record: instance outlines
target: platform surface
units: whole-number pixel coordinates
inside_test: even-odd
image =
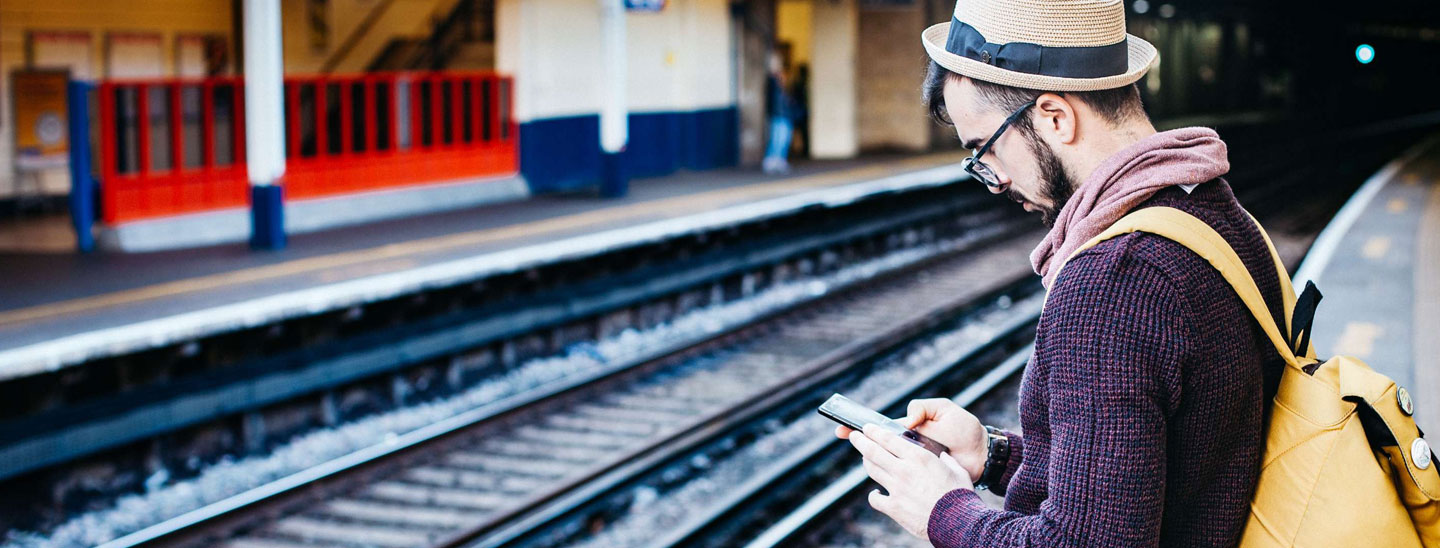
[[[40,250],[0,251],[0,343],[0,379],[52,370],[96,357],[134,351],[211,334],[386,298],[396,295],[682,234],[777,215],[816,204],[841,204],[873,194],[948,183],[964,177],[958,163],[963,153],[951,152],[905,157],[897,156],[801,165],[788,177],[767,177],[753,170],[735,169],[688,173],[633,181],[628,197],[603,201],[591,193],[539,196],[526,201],[492,205],[295,236],[282,252],[255,252],[242,245],[142,254],[99,253],[87,255]]]
[[[1414,394],[1418,422],[1424,428],[1440,428],[1440,136],[1418,144],[1369,179],[1320,236],[1296,276],[1298,290],[1307,278],[1314,281],[1323,296],[1317,311],[1314,332],[1317,355],[1323,357],[1339,354],[1355,355]]]

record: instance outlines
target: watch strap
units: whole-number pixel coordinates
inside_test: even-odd
[[[976,489],[988,489],[999,481],[1004,475],[1007,469],[1010,455],[1009,438],[999,429],[989,426],[985,426],[988,441],[987,452],[987,458],[982,473],[974,485]]]

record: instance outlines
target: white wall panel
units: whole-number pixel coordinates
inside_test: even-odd
[[[594,0],[499,0],[497,12],[497,69],[515,76],[515,113],[518,121],[598,113],[601,99],[598,91],[602,83],[600,49],[599,3]]]
[[[683,70],[682,64],[689,64],[688,60],[682,61],[678,37],[682,12],[688,9],[688,2],[672,2],[660,13],[633,12],[627,16],[628,89],[628,104],[631,111],[642,112],[675,110],[678,97],[676,84],[687,71]]]
[[[497,5],[497,70],[516,76],[516,116],[519,121],[598,113],[601,99],[598,90],[603,81],[600,47],[599,4],[594,0],[498,0]],[[659,13],[631,12],[627,17],[628,106],[631,112],[661,112],[719,108],[734,104],[732,78],[734,64],[728,0],[676,0]]]
[[[689,108],[696,109],[720,108],[735,104],[734,74],[736,62],[728,0],[695,0],[685,3],[690,6],[689,20],[679,40],[693,51],[688,58],[692,76],[693,87],[690,96]]]
[[[632,12],[629,17],[629,106],[634,112],[683,111],[726,107],[734,103],[732,84],[734,62],[728,0],[689,0],[672,2],[660,13]]]

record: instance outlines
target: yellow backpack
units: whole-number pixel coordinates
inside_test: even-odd
[[[1289,277],[1268,235],[1264,236],[1278,271],[1289,340],[1280,332],[1250,274],[1232,248],[1209,225],[1178,209],[1152,206],[1132,212],[1080,248],[1077,253],[1115,236],[1137,231],[1158,235],[1182,244],[1212,264],[1234,288],[1286,363],[1267,427],[1266,443],[1260,477],[1240,546],[1246,548],[1295,547],[1440,547],[1440,477],[1428,446],[1412,417],[1413,405],[1406,391],[1356,358],[1340,355],[1320,363],[1309,340],[1309,322],[1319,295],[1309,283],[1296,312],[1297,299]]]

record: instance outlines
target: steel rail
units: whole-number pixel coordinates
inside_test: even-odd
[[[746,544],[744,548],[771,548],[784,545],[793,540],[813,525],[856,497],[870,479],[862,466],[856,464],[835,481]],[[1021,372],[1034,351],[1033,344],[1017,352],[952,398],[959,406],[968,408],[993,393],[995,389]],[[839,439],[829,444],[842,443]]]
[[[930,315],[872,340],[861,341],[836,349],[782,388],[760,394],[727,411],[717,414],[673,442],[657,446],[648,454],[640,455],[606,477],[598,478],[580,490],[555,493],[554,506],[532,509],[529,514],[516,513],[513,517],[520,520],[501,529],[477,528],[440,545],[444,547],[495,548],[520,544],[583,513],[590,504],[630,487],[648,475],[747,424],[773,416],[779,409],[800,399],[819,394],[819,390],[864,364],[906,342],[921,336],[953,318],[953,312]],[[961,359],[972,359],[1006,344],[1013,344],[1012,338],[1030,338],[1035,315],[1025,315],[1007,322],[993,339],[966,353]],[[1012,290],[1017,284],[1010,284],[990,296]],[[1033,284],[1033,280],[1025,279],[1018,284]]]
[[[853,463],[859,459],[844,458],[848,444],[842,440],[830,437],[813,441],[745,484],[730,492],[726,499],[681,525],[648,546],[655,548],[714,544],[719,536],[727,546],[734,544],[720,530],[735,528],[745,520],[742,515],[753,514],[788,492],[782,485],[795,483],[825,475],[828,467],[814,465],[829,456],[842,455],[836,462]],[[950,383],[956,376],[973,375],[985,356],[1012,342],[1016,334],[1031,334],[1039,316],[1038,312],[1018,316],[1010,320],[1005,333],[981,347],[961,355],[952,355],[937,361],[937,365],[916,376],[907,384],[876,400],[875,409],[893,414],[902,413],[909,400],[934,395],[934,387]],[[959,394],[968,398],[961,405],[969,405],[1023,368],[1033,348],[1032,343],[997,364],[989,365],[988,370]],[[868,478],[861,469],[860,484]],[[857,478],[847,476],[843,481],[853,481]]]

